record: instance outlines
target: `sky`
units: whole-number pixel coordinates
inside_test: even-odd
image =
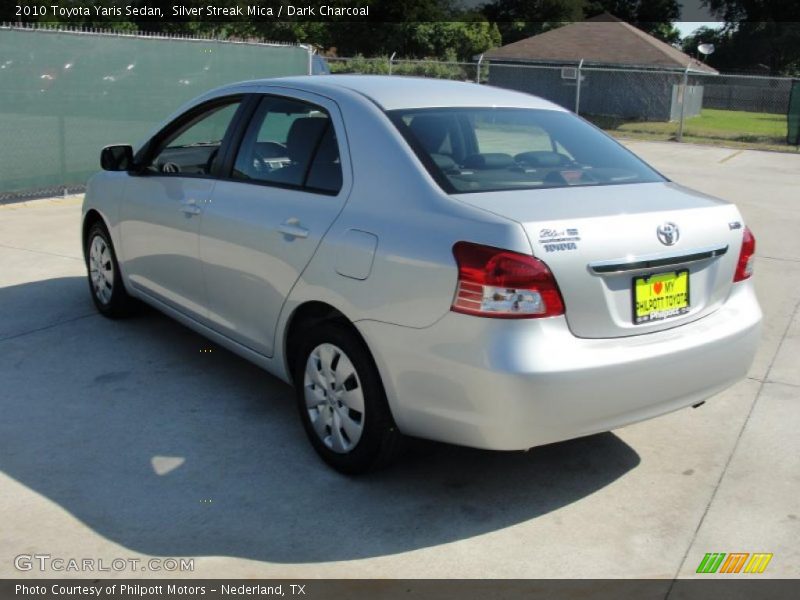
[[[719,28],[724,24],[720,22],[682,22],[674,22],[675,27],[679,30],[682,38],[693,33],[697,29],[701,27]]]

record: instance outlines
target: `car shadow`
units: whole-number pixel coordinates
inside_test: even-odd
[[[16,332],[0,338],[3,417],[0,421],[0,470],[31,490],[58,504],[100,535],[137,552],[157,556],[231,556],[275,562],[309,563],[389,555],[473,537],[534,519],[579,500],[612,483],[639,464],[638,454],[611,432],[518,453],[494,453],[419,441],[392,468],[359,478],[344,477],[325,467],[310,448],[298,419],[290,386],[150,309],[129,320],[112,321],[93,314],[84,278],[69,276],[0,289],[0,307],[11,297],[18,312],[29,306],[70,305],[73,315],[54,310],[61,320],[25,332],[14,326],[14,313],[0,313],[0,331]]]

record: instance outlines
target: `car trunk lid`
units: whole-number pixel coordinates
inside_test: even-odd
[[[741,216],[734,205],[671,183],[648,183],[621,185],[576,187],[467,194],[455,196],[461,201],[519,222],[526,231],[535,256],[546,263],[556,278],[566,306],[566,319],[574,336],[590,338],[606,338],[642,334],[688,323],[714,311],[725,301],[730,290],[742,239],[743,226]]]

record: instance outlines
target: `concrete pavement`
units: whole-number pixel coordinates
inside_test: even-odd
[[[193,572],[119,571],[101,576],[282,577],[691,577],[705,552],[770,552],[775,555],[763,577],[800,577],[800,265],[800,184],[800,156],[663,143],[630,142],[630,147],[675,181],[737,202],[758,239],[756,286],[766,316],[762,343],[749,377],[696,410],[689,409],[609,433],[514,454],[492,453],[420,442],[396,467],[358,480],[339,476],[322,465],[303,436],[289,387],[154,311],[117,323],[97,316],[89,298],[79,246],[79,197],[0,206],[0,515],[0,577],[90,576],[94,573],[17,571],[13,559],[20,554],[48,554],[53,557],[105,559],[194,558]]]

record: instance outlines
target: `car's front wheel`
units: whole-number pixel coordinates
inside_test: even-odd
[[[112,242],[106,227],[99,220],[91,226],[86,239],[85,253],[89,285],[93,301],[98,310],[104,315],[111,318],[117,318],[127,316],[131,312],[132,300],[124,288]]]
[[[304,427],[313,446],[324,461],[341,472],[351,474],[361,473],[385,464],[395,456],[399,447],[400,437],[391,415],[380,378],[371,356],[362,341],[346,326],[331,323],[319,325],[303,333],[304,339],[297,354],[294,376],[299,411]]]

